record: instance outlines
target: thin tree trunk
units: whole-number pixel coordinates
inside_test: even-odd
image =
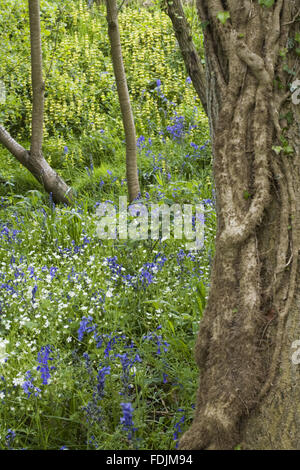
[[[172,22],[174,30],[186,68],[187,72],[191,79],[195,89],[202,103],[204,109],[206,113],[208,112],[207,107],[207,99],[206,95],[207,91],[206,80],[206,73],[193,41],[189,24],[184,13],[181,0],[166,0],[166,11]]]
[[[136,134],[133,114],[131,106],[126,77],[122,54],[118,21],[118,13],[116,0],[106,0],[107,10],[107,14],[108,32],[110,41],[113,66],[116,82],[120,105],[125,134],[126,148],[126,173],[129,196],[130,201],[132,201],[138,197],[140,193],[137,164],[137,153]]]
[[[204,32],[208,83],[208,112],[212,137],[218,225],[209,296],[197,340],[195,353],[200,372],[200,381],[193,424],[180,441],[180,449],[230,449],[241,443],[244,448],[300,448],[300,410],[294,399],[299,403],[299,370],[291,361],[292,343],[300,338],[299,313],[300,185],[300,156],[299,111],[290,99],[290,84],[299,69],[294,42],[299,0],[278,0],[268,8],[249,0],[228,0],[226,8],[231,17],[226,21],[222,0],[198,0],[198,10],[202,21],[209,22]]]
[[[40,158],[42,154],[43,132],[44,110],[44,86],[42,64],[42,49],[40,23],[40,7],[39,0],[29,0],[30,39],[31,45],[31,67],[32,89],[33,98],[32,99],[32,126],[31,145],[30,152],[33,158]]]
[[[45,189],[49,193],[51,193],[54,202],[59,202],[70,205],[72,201],[72,190],[54,170],[50,166],[45,159],[41,156],[38,158],[33,159],[31,153],[16,142],[4,128],[0,125],[0,141],[20,163],[30,171],[37,180]]]
[[[42,67],[42,54],[40,24],[40,5],[39,0],[29,0],[30,37],[31,41],[31,72],[33,97],[32,104],[32,130],[30,151],[25,150],[22,146],[18,144],[2,126],[0,126],[0,142],[17,158],[20,163],[26,167],[43,186],[47,192],[51,193],[54,201],[69,204],[72,202],[73,195],[72,190],[50,166],[44,158],[42,153],[43,133],[44,97],[44,87]]]

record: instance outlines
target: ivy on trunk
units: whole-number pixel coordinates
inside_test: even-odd
[[[260,1],[238,0],[197,0],[198,12],[204,28],[204,37],[207,96],[206,106],[210,123],[214,160],[213,167],[216,192],[218,225],[209,296],[196,344],[195,355],[200,371],[200,380],[194,421],[180,441],[180,449],[231,449],[242,443],[242,448],[300,448],[300,411],[293,400],[300,400],[299,373],[290,359],[292,342],[300,338],[299,309],[300,189],[300,169],[299,110],[291,101],[290,85],[299,71],[295,37],[299,29],[299,0]],[[278,417],[278,407],[284,412],[285,419]]]

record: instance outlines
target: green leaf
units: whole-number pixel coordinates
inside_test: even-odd
[[[288,125],[294,124],[293,123],[294,121],[294,117],[292,112],[290,111],[285,115],[285,119],[287,120]]]
[[[288,51],[285,47],[283,50],[282,48],[279,52],[279,56],[284,57],[285,57]]]
[[[246,189],[243,193],[243,196],[245,200],[248,200],[251,196],[251,195]]]
[[[218,11],[217,17],[222,24],[225,24],[228,18],[229,20],[230,16],[230,13],[227,11],[220,11],[219,13]]]
[[[283,149],[281,146],[273,146],[272,149],[278,156]]]
[[[265,7],[269,8],[273,6],[275,1],[276,0],[259,0],[259,5],[265,6]]]
[[[294,153],[294,149],[289,145],[288,145],[284,147],[284,153],[289,154],[290,154]]]
[[[300,32],[297,32],[295,35],[295,41],[300,43]]]
[[[284,64],[283,66],[283,70],[287,72],[288,74],[293,75],[295,76],[296,74],[296,72],[289,68],[287,64]]]
[[[209,24],[211,22],[207,21],[203,21],[205,22],[201,22],[200,27],[201,25],[202,30],[204,31]]]
[[[168,323],[170,328],[174,335],[175,335],[175,331],[173,323],[169,320],[168,319]]]

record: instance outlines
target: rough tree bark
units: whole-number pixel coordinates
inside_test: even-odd
[[[184,60],[187,72],[190,77],[205,111],[207,113],[206,82],[205,70],[202,64],[192,38],[190,27],[186,18],[181,1],[182,0],[167,0],[165,6],[166,12],[171,20],[181,53]]]
[[[126,147],[126,173],[129,198],[131,202],[139,196],[140,192],[137,164],[137,149],[135,125],[130,100],[122,54],[118,21],[118,12],[116,0],[106,0],[108,31],[110,41],[113,66],[119,99],[123,123],[125,135]]]
[[[292,362],[292,343],[300,338],[299,312],[300,308],[299,269],[300,229],[300,122],[299,107],[291,102],[290,84],[300,73],[295,37],[299,30],[299,0],[275,0],[266,7],[256,0],[198,0],[198,14],[206,26],[204,30],[207,84],[207,106],[212,139],[218,224],[209,296],[196,343],[195,354],[200,371],[200,378],[194,422],[180,441],[180,449],[231,449],[238,444],[251,449],[300,449],[300,366]],[[226,19],[224,12],[229,12],[231,18]]]
[[[32,130],[30,151],[28,151],[18,144],[2,126],[0,126],[0,141],[18,160],[21,164],[25,166],[44,187],[48,193],[52,193],[52,197],[55,202],[62,202],[66,204],[70,204],[72,200],[72,190],[50,166],[42,155],[43,131],[44,99],[44,86],[42,66],[42,53],[40,23],[40,4],[39,0],[29,0],[30,39],[31,41],[31,67],[32,89],[33,96],[32,105]]]

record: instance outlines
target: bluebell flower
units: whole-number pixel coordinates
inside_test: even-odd
[[[165,352],[167,352],[170,344],[163,340],[162,335],[159,335],[155,332],[151,332],[146,335],[143,336],[142,340],[149,340],[154,342],[155,344],[156,342],[157,349],[156,354],[159,355],[162,353],[162,349]],[[157,330],[161,329],[161,325],[160,325],[155,329]]]
[[[43,385],[47,385],[50,378],[50,369],[48,363],[48,361],[52,361],[54,359],[50,357],[50,353],[52,352],[52,348],[48,345],[43,347],[42,347],[38,355],[37,361],[39,362],[40,366],[37,367],[37,371],[40,371]],[[51,370],[55,368],[51,367]]]
[[[97,388],[98,396],[102,398],[104,392],[105,380],[106,375],[109,375],[111,371],[111,370],[110,366],[104,366],[98,371],[97,378]]]
[[[142,361],[139,355],[137,353],[133,359],[130,358],[127,353],[123,353],[125,354],[115,354],[115,357],[121,358],[120,359],[122,366],[123,373],[122,374],[122,380],[124,388],[124,394],[128,394],[129,390],[130,372],[131,367],[137,362],[142,362]]]
[[[174,427],[175,427],[175,431],[173,435],[173,438],[176,442],[175,448],[177,449],[178,447],[178,434],[182,432],[181,425],[182,424],[183,424],[185,420],[185,416],[183,414],[177,423],[176,423]]]
[[[112,334],[110,335],[108,335],[109,340],[106,347],[104,351],[104,355],[105,357],[109,357],[110,353],[112,350],[114,345],[119,342],[126,338],[126,336],[124,335],[120,335],[112,336]]]
[[[98,370],[96,383],[95,381],[88,354],[85,354],[85,358],[87,369],[91,379],[94,384],[94,390],[92,398],[84,408],[83,408],[86,413],[87,417],[87,421],[91,423],[100,423],[103,418],[102,413],[102,409],[100,403],[104,395],[104,392],[106,376],[110,374],[110,366],[103,366]]]
[[[35,396],[39,396],[38,395],[41,391],[41,389],[40,389],[33,384],[34,380],[34,379],[30,370],[28,370],[25,375],[25,381],[22,385],[22,387],[27,396],[28,399],[34,391],[34,393]]]
[[[32,303],[36,302],[35,301],[35,298],[38,287],[37,289],[37,285],[36,284],[32,290]]]
[[[9,448],[7,449],[11,449],[13,443],[15,439],[16,435],[15,431],[11,430],[13,429],[8,429],[7,433],[5,437],[6,445]]]
[[[81,341],[82,341],[84,334],[84,333],[89,332],[95,331],[96,327],[92,322],[93,322],[93,318],[91,316],[87,317],[84,316],[81,321],[80,324],[78,331],[78,340]]]
[[[54,277],[55,277],[56,273],[58,270],[58,268],[56,267],[51,267],[50,269],[50,273],[49,271],[51,278],[52,281]]]
[[[184,137],[186,132],[185,129],[185,120],[184,116],[180,116],[176,113],[174,117],[172,119],[172,124],[168,126],[167,127],[166,129],[170,136],[172,140],[180,142]]]
[[[202,203],[203,202],[205,204],[211,205],[212,204],[212,200],[210,199],[203,199]]]
[[[133,417],[133,413],[134,409],[131,403],[121,403],[122,411],[123,411],[123,415],[120,419],[121,424],[123,424],[123,429],[128,432],[128,439],[131,440],[135,431],[138,429],[134,428]]]
[[[138,149],[146,148],[145,147],[145,138],[142,134],[137,140],[137,145]]]

